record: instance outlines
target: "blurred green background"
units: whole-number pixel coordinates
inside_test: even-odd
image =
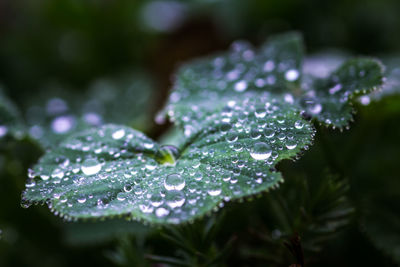
[[[153,118],[166,101],[174,70],[182,63],[190,59],[226,49],[233,40],[244,39],[257,45],[274,33],[297,30],[303,33],[309,55],[333,48],[348,54],[390,57],[400,53],[400,0],[344,0],[328,1],[306,0],[189,0],[183,1],[107,0],[2,0],[0,4],[0,82],[3,92],[16,103],[29,127],[29,131],[44,148],[54,144],[70,131],[105,122],[128,124],[145,132],[153,138],[158,138],[167,132],[169,125],[156,125]],[[315,261],[309,256],[311,265],[316,266],[392,266],[400,261],[400,170],[398,164],[400,160],[400,98],[394,95],[367,106],[358,105],[360,111],[351,130],[342,134],[335,131],[321,130],[313,147],[299,162],[282,164],[281,168],[289,186],[300,176],[306,176],[310,183],[325,179],[327,171],[347,178],[349,185],[348,197],[356,211],[354,217],[333,241],[329,241]],[[20,208],[20,195],[24,187],[27,168],[36,162],[42,152],[41,148],[27,140],[19,142],[8,141],[1,145],[0,170],[0,266],[108,266],[113,265],[141,266],[141,250],[166,255],[176,253],[159,235],[160,230],[119,220],[100,223],[66,223],[50,213],[46,207]],[[249,238],[249,231],[263,221],[266,228],[275,219],[269,217],[262,203],[268,200],[268,196],[254,202],[227,207],[223,221],[227,226],[215,236],[216,247],[222,247],[233,235],[237,240],[227,261],[227,266],[269,266],[264,259],[248,252],[255,248],[266,254],[276,251]],[[283,259],[290,258],[277,266],[287,266],[291,263],[290,252],[284,252]],[[281,244],[276,243],[280,251],[285,251]],[[131,260],[123,250],[130,251]],[[128,232],[131,238],[125,241]]]

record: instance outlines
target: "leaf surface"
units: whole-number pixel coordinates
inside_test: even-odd
[[[123,216],[152,223],[180,223],[193,220],[221,207],[228,201],[253,196],[278,186],[283,180],[280,172],[275,169],[277,163],[285,159],[294,159],[311,144],[314,134],[313,124],[304,118],[312,117],[330,125],[344,126],[348,122],[350,111],[347,105],[350,95],[371,90],[381,83],[381,68],[378,62],[368,59],[359,59],[348,61],[327,78],[323,79],[308,76],[303,79],[301,70],[302,66],[303,48],[301,38],[296,32],[275,37],[256,51],[248,44],[241,42],[234,43],[230,52],[184,65],[178,73],[175,86],[164,112],[179,126],[183,128],[184,136],[179,149],[169,146],[162,146],[139,132],[127,127],[111,124],[79,133],[68,138],[57,147],[48,152],[32,170],[23,198],[28,202],[47,202],[56,213],[68,219],[81,219]],[[316,99],[311,105],[322,105],[321,110],[310,113],[310,102],[303,107],[304,97]],[[336,95],[328,91],[335,84],[342,84],[344,90]],[[327,122],[323,114],[331,117],[331,122]],[[347,96],[344,101],[338,94]]]

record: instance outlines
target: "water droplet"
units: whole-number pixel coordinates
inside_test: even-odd
[[[332,95],[341,90],[342,89],[342,85],[340,84],[336,84],[336,85],[329,89],[329,93]]]
[[[152,194],[150,198],[150,204],[155,207],[158,207],[162,205],[163,203],[163,197],[159,194]]]
[[[72,116],[61,116],[54,119],[51,124],[51,127],[54,132],[58,134],[63,134],[69,132],[72,128],[75,122],[75,118]]]
[[[213,188],[207,191],[207,193],[211,196],[216,196],[220,195],[222,191],[221,188]]]
[[[298,129],[302,129],[304,125],[304,123],[300,120],[299,120],[295,122],[295,128]]]
[[[185,181],[183,177],[181,175],[177,174],[171,174],[167,176],[164,181],[164,186],[168,191],[175,190],[182,190],[185,186]]]
[[[126,193],[124,192],[119,192],[117,195],[117,200],[120,201],[124,201],[126,198]]]
[[[139,206],[140,210],[144,213],[152,213],[154,209],[154,208],[149,205],[141,204]]]
[[[260,138],[261,137],[261,133],[259,129],[255,128],[252,128],[250,132],[250,134],[251,138],[255,140]]]
[[[6,135],[8,131],[8,128],[6,126],[2,125],[0,125],[0,138]]]
[[[36,185],[36,181],[35,183],[34,179],[29,179],[26,184],[27,189],[28,188],[31,188],[35,186]]]
[[[220,126],[219,127],[221,132],[224,133],[228,132],[231,128],[232,127],[230,123],[226,122],[222,122]]]
[[[51,176],[52,178],[56,178],[61,179],[64,177],[64,173],[61,169],[57,168],[53,171],[53,172]]]
[[[192,165],[192,167],[196,169],[200,167],[201,163],[200,160],[196,159],[194,159]]]
[[[198,171],[194,174],[194,178],[197,182],[198,181],[202,180],[203,176],[204,175],[200,172]]]
[[[232,129],[227,133],[226,138],[225,138],[228,143],[232,143],[236,141],[237,141],[238,137],[238,135],[236,131]]]
[[[293,140],[289,140],[291,141],[287,141],[285,146],[290,150],[291,150],[297,147],[297,143]]]
[[[152,143],[145,143],[143,144],[146,149],[152,149],[154,146],[154,144]]]
[[[267,138],[271,138],[275,135],[275,131],[273,129],[269,128],[265,128],[264,131],[265,137]]]
[[[185,202],[185,196],[182,191],[177,191],[173,190],[175,191],[171,191],[166,194],[166,203],[169,207],[173,208],[177,208],[182,206]]]
[[[97,174],[101,169],[102,168],[101,163],[100,163],[95,159],[86,159],[82,164],[81,169],[84,174],[89,176],[92,175]]]
[[[286,71],[285,75],[285,79],[288,81],[293,81],[297,80],[299,76],[299,72],[298,71],[294,69],[289,69],[291,70]]]
[[[158,163],[154,160],[151,159],[145,163],[147,164],[145,165],[146,169],[151,170],[153,170],[157,168]]]
[[[86,197],[85,196],[81,196],[79,197],[78,197],[77,201],[82,204],[86,202]]]
[[[263,118],[265,117],[267,112],[265,108],[263,107],[258,107],[255,112],[256,113],[254,113],[257,118]]]
[[[250,153],[251,157],[255,159],[256,160],[263,160],[268,159],[271,155],[272,151],[270,147],[270,146],[265,143],[261,142],[259,142],[255,144]]]
[[[125,131],[124,129],[120,129],[112,133],[112,137],[113,139],[118,140],[124,137],[125,135]]]
[[[159,217],[164,217],[168,215],[170,213],[169,210],[166,209],[161,207],[162,208],[158,208],[155,212],[156,216]]]
[[[248,85],[247,86],[247,82],[243,80],[239,81],[234,85],[234,87],[235,91],[240,92],[242,92],[246,90]]]
[[[303,98],[301,101],[301,105],[305,108],[307,112],[312,114],[315,115],[319,114],[322,110],[322,106],[321,104],[317,102],[315,98]]]
[[[275,67],[275,63],[271,60],[269,60],[264,64],[263,69],[266,72],[271,72]]]

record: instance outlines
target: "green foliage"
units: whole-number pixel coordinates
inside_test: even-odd
[[[45,148],[55,146],[68,136],[91,127],[101,125],[109,122],[124,124],[144,130],[148,130],[150,124],[146,123],[149,119],[149,113],[148,104],[154,88],[149,76],[144,73],[136,72],[130,72],[113,77],[98,79],[91,84],[88,89],[81,92],[72,89],[67,86],[55,82],[47,85],[33,95],[28,95],[25,100],[24,111],[29,130],[30,135],[40,143]],[[131,104],[133,99],[135,104]]]
[[[296,32],[271,38],[257,53],[247,44],[240,42],[234,43],[230,52],[216,57],[200,60],[185,66],[178,73],[175,85],[165,112],[179,126],[183,127],[185,139],[179,149],[170,146],[163,147],[139,132],[123,126],[107,125],[73,135],[45,155],[31,172],[23,198],[26,203],[46,202],[55,213],[67,219],[83,219],[121,216],[153,223],[179,223],[196,219],[222,206],[224,202],[254,195],[275,187],[283,180],[280,173],[275,170],[275,165],[285,159],[293,159],[311,144],[314,133],[313,125],[302,117],[313,117],[325,124],[341,127],[347,124],[352,114],[348,102],[353,95],[370,92],[382,83],[382,69],[380,63],[370,59],[356,59],[347,61],[327,78],[323,79],[308,76],[303,85],[301,71],[303,52],[301,37]]]
[[[4,93],[2,88],[0,86],[0,139],[4,138],[8,136],[19,139],[23,136],[24,132],[24,124],[18,109],[12,101],[8,99],[8,98]]]

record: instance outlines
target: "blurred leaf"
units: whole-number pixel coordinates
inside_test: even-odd
[[[149,106],[154,87],[148,75],[136,72],[137,73],[130,73],[122,74],[112,78],[105,78],[96,80],[88,89],[81,92],[75,91],[70,88],[55,83],[47,85],[40,92],[26,98],[25,111],[31,135],[38,140],[45,147],[51,147],[56,145],[66,137],[72,134],[94,126],[98,126],[107,123],[118,123],[125,124],[136,127],[143,130],[147,130],[151,124],[147,123],[150,113]]]
[[[18,109],[13,102],[9,99],[5,95],[2,88],[0,86],[0,138],[4,138],[7,135],[12,137],[18,139],[22,138],[24,131],[24,124]]]
[[[150,232],[150,228],[138,223],[125,220],[121,219],[113,219],[111,220],[100,221],[92,222],[83,222],[69,223],[65,226],[64,235],[67,243],[73,245],[87,245],[100,243],[114,240],[118,237],[128,235],[141,236],[145,236]]]
[[[386,97],[394,95],[400,95],[400,56],[386,56],[382,58],[386,66],[385,73],[385,81],[382,87],[382,89],[360,98],[360,102],[365,105],[369,104],[372,101],[378,101]]]

